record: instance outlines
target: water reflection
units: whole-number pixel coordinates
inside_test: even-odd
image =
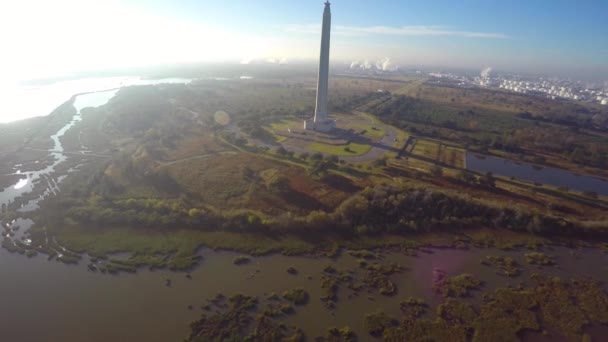
[[[27,178],[22,178],[15,184],[13,188],[16,190],[23,188],[24,186],[28,184],[29,179]]]
[[[566,170],[550,167],[539,167],[531,164],[516,162],[500,158],[488,156],[478,156],[474,153],[466,152],[466,165],[467,169],[483,173],[490,172],[494,174],[509,177],[514,177],[520,180],[535,182],[582,191],[595,192],[600,195],[608,196],[608,181],[595,177],[578,175]]]
[[[29,202],[22,207],[20,211],[30,211],[38,208],[37,202],[45,196],[49,194],[55,194],[60,190],[58,185],[62,177],[53,175],[57,166],[68,158],[65,154],[61,139],[72,127],[82,120],[82,109],[89,107],[98,107],[107,103],[119,91],[118,87],[134,85],[141,85],[171,83],[190,83],[191,79],[174,78],[145,80],[138,77],[132,78],[112,79],[106,82],[93,84],[98,87],[102,85],[106,86],[115,85],[115,89],[87,93],[75,96],[73,105],[76,110],[76,113],[71,120],[54,134],[50,136],[53,146],[49,153],[53,161],[50,165],[41,170],[33,171],[28,171],[18,170],[18,174],[24,173],[28,176],[25,179],[21,178],[17,182],[0,192],[0,205],[7,204],[24,195],[30,193],[34,190],[34,185],[40,182],[46,187],[43,196]],[[76,92],[76,88],[69,88],[70,91]],[[14,166],[17,167],[23,166],[20,164]]]

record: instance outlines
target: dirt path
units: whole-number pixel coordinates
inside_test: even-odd
[[[83,156],[87,156],[101,158],[110,158],[113,156],[109,155],[106,155],[94,153],[90,153],[86,151],[61,151],[49,149],[42,149],[32,148],[26,147],[26,149],[36,151],[40,151],[52,153],[59,153],[68,155]]]
[[[168,162],[164,162],[156,161],[162,166],[170,166],[179,163],[192,160],[199,159],[203,159],[215,156],[224,155],[234,155],[238,154],[237,152],[233,151],[221,151],[223,152],[209,153],[203,154],[184,158],[173,161]]]

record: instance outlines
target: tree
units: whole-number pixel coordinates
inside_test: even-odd
[[[440,177],[443,176],[443,168],[436,164],[434,164],[431,168],[431,174],[436,177]]]
[[[330,164],[337,164],[339,162],[339,158],[337,156],[333,155],[332,155],[328,157],[327,160]]]
[[[590,198],[597,199],[598,197],[598,196],[597,192],[591,191],[585,191],[584,190],[583,195]]]
[[[322,160],[323,158],[323,154],[322,154],[318,152],[314,153],[310,158],[312,160]]]
[[[471,184],[472,183],[474,183],[476,179],[474,175],[471,172],[467,170],[462,170],[458,173],[457,177],[460,181]]]
[[[242,177],[247,180],[248,179],[250,179],[254,177],[255,173],[249,166],[244,166],[242,170]]]
[[[271,180],[268,185],[268,189],[274,192],[283,193],[290,189],[290,183],[288,178],[282,175],[278,175],[271,179]]]
[[[281,156],[286,156],[288,153],[288,151],[284,148],[282,146],[278,148],[277,147],[276,154],[277,154]]]
[[[492,173],[491,172],[487,172],[486,174],[479,179],[480,184],[493,188],[496,188],[495,179]]]
[[[382,167],[387,166],[387,162],[386,159],[382,158],[381,158],[374,160],[372,163],[373,166],[378,167]]]

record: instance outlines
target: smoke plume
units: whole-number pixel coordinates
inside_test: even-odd
[[[380,60],[376,63],[376,67],[380,70],[387,71],[391,71],[395,69],[394,65],[392,63],[390,58],[386,57],[385,58]]]
[[[486,68],[482,70],[480,75],[481,75],[482,78],[489,78],[491,73],[492,69],[491,67],[486,67]]]

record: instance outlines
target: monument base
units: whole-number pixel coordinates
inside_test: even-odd
[[[336,122],[335,120],[327,119],[319,120],[315,122],[314,119],[309,119],[304,121],[304,129],[307,130],[312,130],[322,132],[329,132],[336,128]]]
[[[304,127],[303,125],[304,130],[314,130],[314,121],[313,119],[309,119],[304,121]]]

